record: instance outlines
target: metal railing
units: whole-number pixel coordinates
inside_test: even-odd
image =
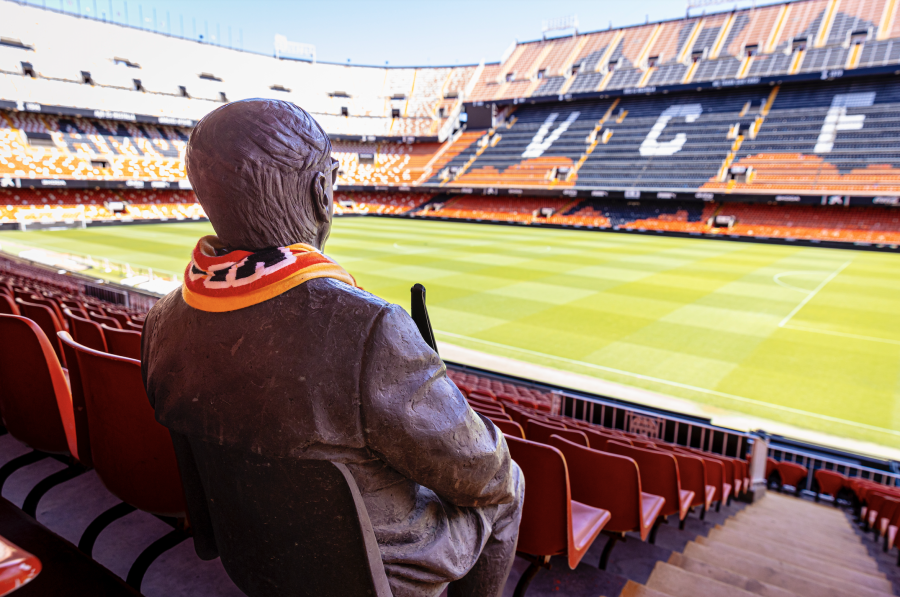
[[[806,482],[806,490],[812,491],[815,471],[823,469],[839,473],[851,478],[859,478],[890,487],[900,487],[900,473],[876,468],[862,464],[860,460],[854,460],[850,457],[846,458],[825,454],[811,450],[782,445],[775,442],[769,444],[768,456],[779,462],[792,462],[806,467],[808,471]]]
[[[561,399],[561,415],[609,428],[633,433],[664,442],[697,449],[731,458],[746,458],[754,441],[754,436],[749,433],[734,430],[713,425],[707,420],[656,409],[645,408],[638,405],[601,397],[556,390]]]

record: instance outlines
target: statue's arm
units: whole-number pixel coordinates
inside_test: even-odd
[[[459,506],[479,506],[510,502],[514,498],[510,472],[511,461],[506,443],[498,429],[471,409],[460,391],[448,377],[441,358],[425,343],[411,318],[399,306],[393,305],[385,308],[369,332],[361,372],[360,389],[363,423],[368,446],[394,469]]]

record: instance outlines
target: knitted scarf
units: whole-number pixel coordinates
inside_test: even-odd
[[[355,287],[355,280],[343,268],[310,245],[299,243],[285,247],[277,247],[255,252],[237,250],[228,252],[216,236],[202,237],[193,251],[192,260],[187,267],[182,288],[182,296],[189,305],[197,309],[210,312],[226,312],[244,308],[263,302],[313,278],[333,278]]]

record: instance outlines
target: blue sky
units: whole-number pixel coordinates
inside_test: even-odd
[[[202,34],[207,41],[272,55],[275,34],[282,34],[292,41],[311,43],[317,46],[318,60],[358,64],[403,66],[414,65],[449,65],[496,61],[513,41],[540,38],[542,19],[578,15],[580,30],[588,31],[642,23],[649,17],[650,21],[682,17],[686,9],[686,0],[450,0],[265,0],[26,0],[30,4],[124,22],[132,25],[197,39]],[[709,7],[710,12],[751,5],[751,0],[740,0]],[[691,14],[699,14],[701,9],[694,8]],[[761,0],[756,4],[764,4],[772,1]]]

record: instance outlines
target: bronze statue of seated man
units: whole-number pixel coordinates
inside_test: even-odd
[[[146,390],[159,422],[171,431],[183,480],[196,551],[205,560],[239,547],[213,532],[211,505],[204,493],[204,466],[190,448],[201,441],[205,451],[221,448],[221,458],[324,460],[345,464],[361,490],[393,596],[438,596],[449,583],[449,596],[500,596],[514,559],[525,482],[498,428],[471,409],[405,311],[357,287],[354,278],[321,252],[330,233],[337,166],[328,136],[309,114],[287,101],[247,100],[224,105],[203,118],[192,132],[186,155],[188,178],[216,233],[198,243],[181,289],[160,300],[148,314],[143,333],[142,365]],[[290,479],[257,486],[252,479],[234,479],[242,498],[302,491],[302,480]],[[259,528],[259,543],[246,548],[267,550],[275,558],[291,552],[294,543],[269,541],[266,528]],[[289,525],[291,511],[272,514]]]

